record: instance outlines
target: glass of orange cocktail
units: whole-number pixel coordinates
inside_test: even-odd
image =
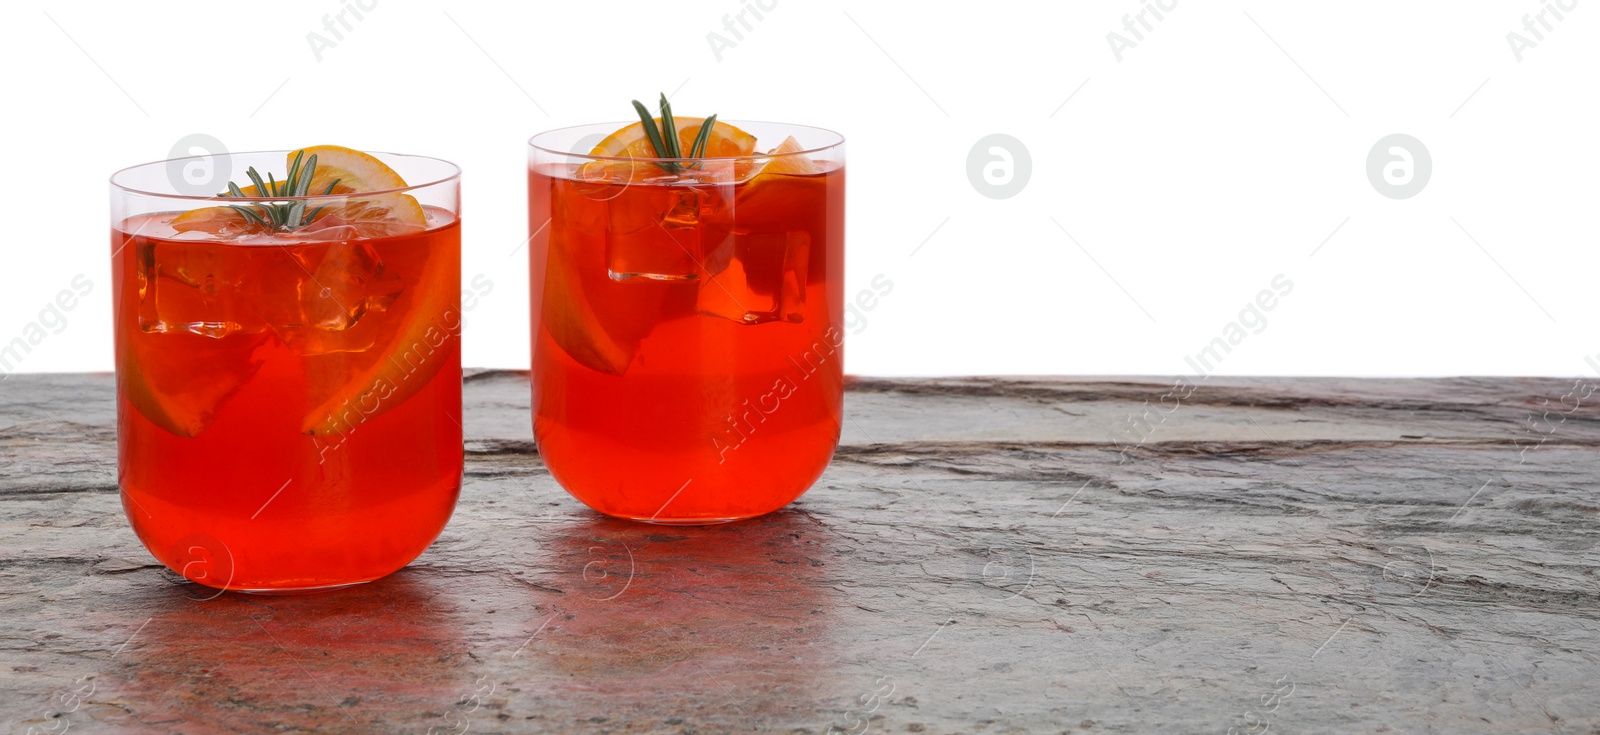
[[[654,116],[636,101],[641,122],[582,126],[546,132],[530,140],[529,194],[533,415],[538,450],[555,479],[575,497],[601,513],[657,523],[715,523],[765,514],[793,501],[819,478],[837,446],[842,418],[844,215],[844,144],[840,135],[814,127],[673,116],[664,97]]]
[[[280,591],[326,588],[373,580],[405,566],[433,541],[453,512],[462,472],[459,270],[460,266],[459,169],[443,160],[319,146],[295,151],[231,154],[134,166],[113,175],[111,240],[118,399],[118,479],[127,516],[141,541],[158,560],[188,579],[225,590]],[[214,192],[193,191],[192,182],[174,174],[195,165],[238,176],[219,175]]]

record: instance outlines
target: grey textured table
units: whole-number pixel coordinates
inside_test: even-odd
[[[565,495],[543,469],[531,443],[524,374],[479,371],[467,379],[467,476],[457,514],[436,544],[406,570],[371,585],[305,597],[218,596],[175,580],[146,554],[123,520],[115,486],[112,381],[108,375],[11,376],[0,388],[0,723],[6,732],[462,732],[1088,732],[1600,732],[1600,500],[1595,491],[1600,442],[1596,386],[1571,380],[1485,379],[1428,380],[1216,379],[1176,392],[1166,380],[1019,379],[859,380],[849,390],[844,443],[824,479],[794,506],[755,521],[710,528],[651,527],[601,518]]]

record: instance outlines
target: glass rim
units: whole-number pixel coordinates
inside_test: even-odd
[[[276,196],[237,197],[213,195],[192,195],[177,193],[154,192],[119,183],[118,178],[131,171],[152,166],[166,166],[174,162],[214,158],[221,156],[241,156],[278,153],[286,156],[293,149],[232,152],[187,156],[146,162],[125,167],[112,173],[108,180],[112,188],[131,194],[168,199],[235,203],[240,202],[269,202],[347,199],[408,192],[459,180],[462,172],[459,166],[447,160],[430,156],[379,151],[367,151],[369,155],[393,156],[434,161],[448,166],[451,171],[449,175],[426,182],[398,188],[369,191],[299,196]]]
[[[835,140],[825,145],[810,147],[803,150],[779,154],[753,153],[747,155],[693,158],[607,156],[554,149],[537,143],[540,138],[590,127],[612,126],[610,130],[615,131],[633,123],[625,122],[606,122],[582,124],[547,130],[531,136],[527,142],[528,147],[550,154],[597,161],[627,161],[651,163],[663,163],[701,161],[745,161],[803,155],[824,151],[842,146],[847,141],[842,134],[827,128],[802,124],[749,120],[723,120],[719,118],[718,122],[726,122],[732,125],[767,125],[816,131],[832,136]]]

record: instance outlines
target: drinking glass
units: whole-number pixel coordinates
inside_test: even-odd
[[[268,592],[327,588],[377,579],[408,564],[435,539],[455,509],[462,472],[459,169],[446,161],[419,156],[374,154],[413,186],[372,192],[293,196],[279,178],[294,160],[286,151],[201,156],[130,167],[111,178],[111,238],[118,417],[118,480],[126,514],[139,539],[159,561],[190,580],[222,589]],[[234,196],[216,195],[249,168],[277,172],[268,188],[241,187]],[[295,225],[271,227],[273,212]],[[197,190],[195,172],[213,179]]]
[[[694,159],[612,157],[592,154],[593,145],[624,123],[579,126],[543,133],[529,140],[529,205],[533,420],[538,450],[553,477],[576,498],[604,514],[661,524],[706,524],[752,517],[783,507],[808,489],[825,469],[838,443],[843,409],[844,141],[838,133],[807,126],[735,121],[730,124],[756,137],[757,149],[791,152]]]

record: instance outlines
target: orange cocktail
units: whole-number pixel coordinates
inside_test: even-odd
[[[668,160],[641,146],[641,124],[625,127],[589,148],[593,139],[617,126],[590,126],[544,134],[533,139],[529,178],[534,428],[539,450],[552,475],[574,496],[602,513],[661,523],[709,523],[749,517],[779,509],[809,488],[825,469],[837,443],[842,422],[844,190],[843,145],[838,135],[811,127],[716,123],[697,147],[704,120],[673,118],[683,153],[699,147],[701,156]]]
[[[386,155],[382,160],[344,148],[322,146],[288,154],[240,154],[232,167],[278,165],[267,184],[230,187],[227,197],[187,197],[162,190],[159,170],[136,166],[115,176],[112,239],[118,396],[119,484],[131,525],[154,556],[184,577],[215,587],[259,591],[321,588],[372,580],[406,565],[434,540],[453,511],[462,472],[458,184],[455,166],[433,159]],[[428,184],[408,187],[390,165],[426,179]]]

